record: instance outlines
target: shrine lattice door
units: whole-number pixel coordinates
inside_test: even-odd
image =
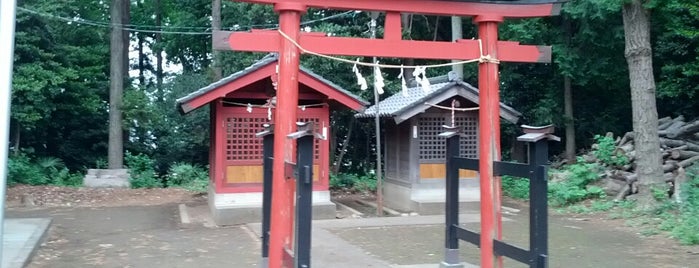
[[[222,122],[222,139],[218,144],[223,147],[223,176],[221,185],[224,192],[250,192],[261,191],[261,184],[263,175],[262,142],[255,134],[262,131],[264,124],[274,122],[269,120],[267,110],[263,109],[253,109],[251,113],[242,107],[225,107],[219,117],[219,122]],[[329,154],[329,145],[327,140],[316,139],[314,143],[314,162],[313,171],[314,189],[327,189],[328,184]],[[299,121],[304,122],[313,122],[318,132],[323,132],[323,128],[328,129],[329,113],[326,107],[319,108],[308,108],[303,110],[299,109],[298,113]]]
[[[418,118],[418,155],[420,166],[420,179],[444,179],[446,176],[446,157],[445,153],[446,149],[446,141],[438,135],[443,132],[443,125],[451,125],[451,113],[425,113]],[[463,113],[455,116],[455,125],[459,127],[464,131],[464,135],[460,140],[460,153],[462,157],[477,158],[478,145],[477,141],[478,126],[477,113]],[[475,171],[461,169],[459,172],[459,178],[475,178],[477,175]]]

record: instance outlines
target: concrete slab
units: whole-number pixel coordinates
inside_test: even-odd
[[[11,219],[5,219],[4,225],[2,263],[2,268],[21,268],[28,264],[34,253],[42,243],[44,238],[51,223],[51,218],[15,218]]]
[[[391,267],[393,268],[436,268],[440,267],[439,264],[415,264],[413,265],[395,265]],[[462,263],[463,267],[464,268],[478,268],[479,266],[474,265],[466,263]]]
[[[351,244],[344,240],[329,232],[323,228],[314,226],[312,230],[311,261],[312,267],[354,268],[357,267],[362,267],[391,268],[390,264],[366,253],[363,249]],[[253,232],[255,237],[261,237],[260,223],[250,223],[245,225]]]
[[[128,169],[88,169],[87,173],[83,180],[84,187],[95,188],[130,188],[130,177]]]

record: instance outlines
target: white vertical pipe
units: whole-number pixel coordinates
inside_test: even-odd
[[[0,3],[0,260],[2,260],[2,248],[4,229],[4,218],[5,196],[7,180],[7,170],[9,145],[9,125],[10,113],[14,49],[16,0],[1,0]]]

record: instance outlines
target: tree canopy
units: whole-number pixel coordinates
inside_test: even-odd
[[[75,170],[93,167],[106,158],[109,74],[109,2],[94,0],[21,0],[18,5],[12,108],[12,148],[43,156],[53,156],[63,159],[68,167]],[[604,0],[579,0],[566,3],[560,17],[509,20],[500,27],[500,38],[530,44],[553,45],[553,60],[552,64],[501,64],[502,100],[524,114],[521,123],[532,125],[554,123],[562,129],[566,120],[574,120],[577,142],[581,148],[592,143],[594,135],[607,132],[621,134],[631,130],[631,106],[627,68],[624,56],[624,35],[620,1]],[[211,41],[211,0],[131,0],[131,21],[124,26],[130,33],[130,78],[124,99],[124,131],[127,151],[152,155],[162,170],[172,163],[184,160],[207,165],[208,137],[208,117],[205,109],[186,116],[179,115],[174,108],[174,100],[213,81]],[[671,0],[648,3],[653,10],[652,39],[653,59],[658,87],[659,116],[683,114],[691,118],[698,115],[699,79],[698,47],[699,23],[699,4],[690,1]],[[333,115],[336,143],[343,142],[351,124],[362,124],[352,136],[343,161],[348,171],[366,172],[373,167],[373,123],[352,120],[350,113],[340,112]],[[303,15],[304,27],[341,36],[368,36],[369,15],[365,12],[351,12],[314,9]],[[278,18],[270,6],[224,1],[222,7],[222,29],[227,30],[275,29]],[[302,65],[368,100],[373,100],[372,92],[358,89],[350,65],[312,56],[303,56]],[[417,40],[451,40],[449,17],[407,15],[404,37]],[[224,76],[242,69],[263,57],[261,53],[223,52],[221,62]],[[570,77],[575,118],[565,118],[563,114],[563,77]],[[400,90],[397,70],[385,70],[387,86],[383,98]],[[477,85],[476,65],[466,65],[464,81]],[[475,27],[469,19],[463,21],[464,38],[476,38]],[[155,53],[162,51],[167,72],[158,75]],[[430,76],[447,74],[448,68],[430,70]],[[518,134],[518,130],[511,128],[503,132],[506,145],[508,136]],[[400,59],[380,59],[388,63],[400,63]],[[553,154],[558,154],[563,149],[555,146]],[[415,58],[415,65],[428,62]],[[159,89],[158,78],[165,82]],[[156,13],[163,17],[158,23]],[[566,22],[571,28],[563,29]]]

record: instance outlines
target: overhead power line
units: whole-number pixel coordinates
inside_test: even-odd
[[[65,22],[69,24],[73,23],[78,24],[106,28],[110,28],[115,27],[132,32],[170,34],[179,35],[211,35],[212,33],[210,27],[197,26],[167,26],[147,25],[125,24],[112,24],[112,23],[89,20],[76,17],[72,18],[61,16],[22,7],[17,7],[18,11],[24,12],[32,14]],[[258,24],[256,25],[247,25],[243,26],[239,25],[235,25],[232,27],[227,27],[226,29],[237,31],[243,29],[251,29],[258,28],[274,30],[278,28],[278,24]],[[347,11],[345,12],[313,20],[302,22],[301,25],[308,25],[332,19],[346,16],[358,12],[354,11]],[[178,31],[162,30],[165,29],[198,29],[204,31]]]

